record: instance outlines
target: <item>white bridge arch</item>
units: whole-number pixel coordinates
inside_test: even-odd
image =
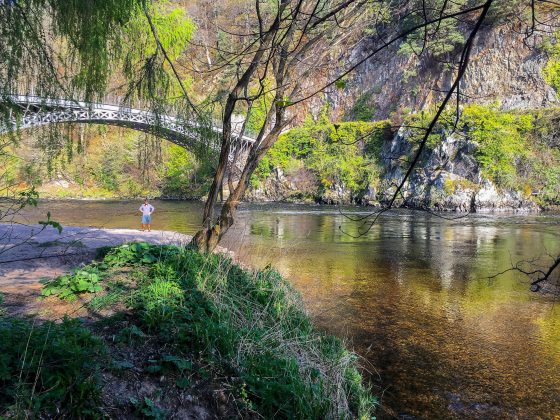
[[[164,138],[178,145],[188,148],[198,145],[202,142],[201,135],[202,127],[198,124],[169,115],[157,115],[152,112],[123,106],[103,103],[92,103],[25,95],[11,95],[8,99],[22,109],[21,120],[13,119],[7,127],[4,123],[0,128],[0,134],[18,129],[25,129],[37,126],[61,123],[92,123],[125,127],[144,132],[148,132]],[[236,156],[238,160],[243,159],[255,142],[253,137],[234,135],[233,148],[230,159]],[[213,126],[212,131],[218,135],[222,132],[221,127]],[[211,148],[219,148],[216,142],[208,142]]]

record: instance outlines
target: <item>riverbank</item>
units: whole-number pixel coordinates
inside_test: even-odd
[[[395,209],[403,209],[423,211],[429,210],[430,212],[438,214],[454,213],[461,214],[471,213],[492,214],[528,214],[546,212],[560,212],[560,205],[543,206],[527,201],[508,201],[500,198],[499,202],[492,203],[488,205],[477,205],[473,210],[466,204],[468,200],[454,202],[451,198],[448,204],[435,206],[428,208],[420,201],[412,201],[406,205],[400,206],[395,206]],[[373,201],[363,201],[359,203],[347,202],[316,200],[310,198],[276,197],[268,199],[264,197],[255,198],[251,193],[243,204],[283,205],[320,206],[345,207],[352,207],[358,209],[381,209],[383,205]],[[136,201],[140,202],[146,197],[142,196],[133,197],[111,196],[66,196],[62,197],[41,195],[41,201],[47,202],[70,201],[98,202],[117,201]],[[155,200],[177,202],[204,202],[204,197],[185,198],[165,196],[150,196],[150,199]]]
[[[70,304],[78,305],[77,310],[49,314],[56,323],[37,318],[31,321],[22,316],[33,308],[17,311],[9,303],[0,317],[0,353],[8,356],[7,375],[0,379],[0,416],[63,414],[70,417],[101,416],[116,418],[135,416],[154,418],[280,417],[295,418],[328,418],[371,417],[375,401],[364,385],[356,366],[356,358],[340,341],[313,328],[299,295],[275,270],[249,271],[237,265],[224,253],[204,256],[183,246],[191,237],[171,232],[140,232],[123,229],[66,228],[60,233],[52,228],[16,226],[12,229],[0,224],[3,252],[0,268],[20,285],[11,285],[3,274],[0,292],[12,288],[11,296],[29,287],[44,296],[34,308],[45,306],[65,308]],[[38,359],[27,356],[39,352],[47,364],[40,369]],[[81,262],[80,267],[53,280],[54,276]],[[50,281],[38,283],[40,273],[49,274]],[[147,240],[157,245],[144,242],[114,246],[132,240]],[[96,248],[97,260],[84,265]],[[31,293],[26,299],[37,300]]]
[[[0,224],[0,291],[4,293],[5,307],[11,313],[35,313],[47,318],[60,315],[59,313],[51,314],[45,313],[44,307],[36,300],[40,295],[40,278],[58,276],[82,264],[90,262],[95,256],[97,247],[114,246],[127,242],[145,241],[155,244],[167,244],[184,245],[190,242],[191,236],[169,231],[159,231],[143,232],[131,229],[109,229],[65,226],[60,234],[56,228],[39,225]]]

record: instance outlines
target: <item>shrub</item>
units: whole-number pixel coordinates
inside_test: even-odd
[[[315,175],[320,194],[324,191],[339,186],[349,190],[351,195],[355,197],[363,193],[377,176],[379,172],[380,151],[384,141],[389,138],[391,134],[389,121],[373,122],[345,122],[338,124],[332,124],[324,113],[316,123],[308,119],[303,127],[295,128],[282,135],[259,164],[252,179],[252,185],[256,186],[270,175],[275,168],[281,168],[286,174],[295,168],[307,168]]]
[[[560,93],[560,43],[558,42],[560,37],[560,33],[559,31],[544,41],[543,48],[548,57],[548,60],[542,71],[546,82],[558,93]]]
[[[426,39],[423,30],[418,30],[408,35],[400,46],[399,53],[404,55],[419,54],[425,52],[436,58],[440,59],[453,52],[464,43],[465,38],[458,22],[453,20],[440,21],[427,26],[430,36]],[[402,26],[405,30],[421,24],[426,20],[434,20],[442,9],[446,14],[450,14],[459,10],[464,6],[465,1],[453,2],[446,2],[443,0],[414,0],[408,3],[410,8],[402,21]]]
[[[505,112],[501,112],[494,106],[470,105],[464,108],[461,118],[461,122],[469,137],[479,144],[475,156],[481,166],[482,174],[487,178],[494,181],[497,185],[508,188],[515,188],[518,184],[516,165],[529,156],[529,148],[525,138],[532,126],[532,116]]]
[[[375,114],[375,107],[369,104],[371,96],[367,93],[360,96],[356,101],[353,106],[351,114],[354,120],[367,122],[372,121]]]

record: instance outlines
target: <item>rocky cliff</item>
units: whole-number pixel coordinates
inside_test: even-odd
[[[558,105],[558,98],[553,88],[546,83],[542,70],[547,61],[547,56],[542,47],[545,38],[538,36],[528,38],[510,23],[489,28],[481,32],[477,42],[472,52],[470,65],[461,83],[462,99],[463,103],[480,103],[484,104],[498,102],[503,110],[522,109],[533,109]],[[403,109],[418,110],[428,108],[441,99],[441,92],[449,87],[451,72],[445,69],[445,65],[429,56],[419,59],[416,55],[401,53],[399,45],[391,48],[375,59],[368,60],[353,73],[343,89],[334,89],[327,94],[327,100],[332,106],[334,118],[352,117],[356,104],[361,101],[369,106],[373,112],[372,118],[378,119],[388,118]],[[341,56],[341,62],[355,62],[368,55],[373,47],[366,38],[353,50]]]
[[[461,134],[452,134],[443,138],[434,149],[425,151],[418,169],[412,175],[397,204],[409,207],[430,209],[436,211],[476,212],[485,211],[513,211],[517,212],[538,211],[542,206],[532,188],[502,188],[483,176],[480,164],[475,157],[478,146],[475,141]],[[303,166],[294,171],[286,171],[278,166],[264,179],[248,193],[247,199],[251,201],[270,201],[313,202],[325,204],[349,204],[378,206],[388,201],[395,190],[395,186],[402,178],[406,170],[406,157],[411,155],[413,146],[407,137],[410,133],[405,129],[400,129],[393,138],[385,142],[382,149],[379,178],[373,180],[360,190],[349,188],[343,182],[335,181],[326,188],[322,185],[320,175],[310,169]]]
[[[539,191],[545,188],[538,182],[522,182],[524,157],[511,154],[512,165],[516,166],[518,180],[502,186],[484,172],[480,159],[481,148],[487,147],[471,137],[468,127],[462,132],[448,135],[442,132],[438,143],[423,154],[421,164],[412,176],[401,201],[404,205],[426,207],[437,210],[477,211],[486,210],[536,210],[539,206]],[[362,119],[373,121],[389,118],[395,126],[402,125],[406,112],[431,111],[450,82],[451,74],[444,66],[428,56],[420,59],[414,54],[403,54],[399,45],[357,68],[341,88],[329,90],[323,98],[317,98],[310,102],[307,111],[317,117],[328,102],[331,121]],[[461,84],[462,104],[491,104],[494,109],[524,114],[533,113],[537,110],[558,107],[558,97],[554,89],[547,84],[542,72],[548,58],[542,46],[545,39],[540,35],[528,39],[519,29],[507,23],[487,28],[481,32],[472,53],[470,66]],[[302,166],[294,173],[278,168],[250,191],[249,200],[309,200],[332,203],[378,204],[388,199],[407,168],[402,162],[414,152],[410,129],[400,128],[391,138],[384,141],[378,157],[379,177],[360,191],[353,190],[335,179],[325,188],[317,173]],[[535,150],[532,160],[547,159],[555,169],[546,188],[554,190],[548,203],[560,200],[555,184],[560,185],[560,172],[556,166],[560,164],[557,154],[544,157],[543,152]],[[366,37],[354,50],[340,52],[340,62],[354,62],[367,55],[373,47]]]
[[[480,164],[475,157],[479,145],[467,136],[460,134],[451,134],[443,137],[433,150],[428,150],[422,158],[418,170],[413,173],[400,201],[402,205],[442,211],[474,212],[481,211],[534,211],[540,209],[530,191],[523,191],[519,188],[499,188],[490,180],[483,176]],[[388,200],[394,191],[394,185],[402,179],[406,167],[401,160],[389,158],[393,156],[410,156],[412,147],[406,138],[408,131],[402,128],[390,143],[386,145],[383,152],[385,168],[382,180],[385,187],[381,196],[375,198],[377,202]]]

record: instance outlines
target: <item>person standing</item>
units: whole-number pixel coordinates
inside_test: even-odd
[[[143,203],[140,207],[139,210],[142,214],[141,226],[141,230],[143,231],[147,228],[148,231],[151,231],[151,216],[155,209],[151,204],[149,204],[147,197],[144,201],[144,205]]]

